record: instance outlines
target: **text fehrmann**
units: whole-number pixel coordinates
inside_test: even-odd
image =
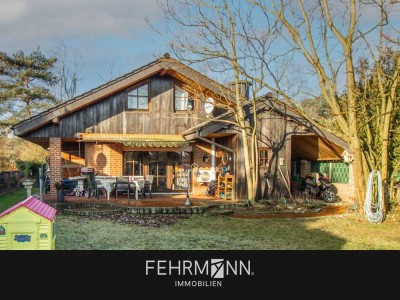
[[[180,287],[214,287],[222,285],[222,281],[213,279],[221,279],[227,276],[247,276],[252,275],[251,268],[251,264],[250,260],[246,261],[238,260],[211,259],[201,262],[194,260],[195,261],[187,260],[146,260],[146,275],[169,276],[196,276],[201,275],[206,276],[210,276],[212,280],[207,281],[201,280],[179,280],[175,281],[175,286]]]

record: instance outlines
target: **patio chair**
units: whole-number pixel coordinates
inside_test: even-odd
[[[115,194],[115,196],[116,200],[118,196],[118,192],[126,192],[128,197],[128,201],[130,198],[130,192],[135,190],[135,186],[130,184],[129,180],[129,176],[118,176],[120,177],[116,177]]]
[[[151,199],[152,199],[152,194],[151,194],[153,179],[154,179],[154,175],[147,175],[145,179],[140,181],[139,182],[141,190],[142,200],[144,199],[146,191],[149,194]]]
[[[100,180],[96,178],[96,174],[95,176],[95,181],[97,189],[97,198],[98,200],[100,195],[104,190],[104,195],[107,199],[107,192],[105,188]]]

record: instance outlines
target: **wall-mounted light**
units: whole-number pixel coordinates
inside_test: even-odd
[[[208,157],[207,153],[203,155],[203,162],[209,162],[209,155]]]
[[[232,161],[232,155],[230,153],[228,160],[229,158],[229,161]]]

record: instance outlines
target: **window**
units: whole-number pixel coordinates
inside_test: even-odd
[[[180,87],[176,85],[174,87],[174,108],[176,111],[183,110],[193,110],[194,106],[194,102],[192,98],[193,98],[189,93]]]
[[[262,168],[268,168],[269,162],[269,149],[267,148],[259,148],[259,167]]]
[[[124,151],[123,154],[123,173],[124,175],[135,176],[141,176],[144,174],[143,171],[143,152]]]
[[[144,84],[128,92],[128,102],[127,107],[128,109],[147,110],[149,109],[149,84]]]

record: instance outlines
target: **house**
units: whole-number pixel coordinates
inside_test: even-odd
[[[50,176],[52,181],[78,175],[81,166],[92,167],[101,175],[154,175],[153,188],[156,192],[184,191],[187,187],[188,169],[199,166],[200,177],[193,168],[190,178],[193,193],[204,193],[208,181],[219,174],[222,169],[234,175],[235,194],[238,199],[245,199],[246,187],[241,140],[236,126],[220,121],[232,119],[233,115],[216,104],[230,104],[235,98],[231,89],[214,81],[167,55],[131,72],[13,126],[14,134],[50,149]],[[315,129],[291,110],[267,95],[256,100],[259,123],[260,184],[258,197],[263,198],[280,194],[286,194],[295,187],[300,178],[312,171],[321,170],[332,178],[336,179],[340,197],[348,197],[354,194],[351,165],[343,163],[341,155],[347,147],[346,143],[331,134]],[[254,119],[250,105],[246,104],[246,117],[250,123]],[[248,85],[243,81],[240,86],[244,97],[248,92]]]
[[[56,210],[33,196],[31,196],[26,199],[9,208],[0,214],[0,250],[55,250],[54,220],[55,221]]]

